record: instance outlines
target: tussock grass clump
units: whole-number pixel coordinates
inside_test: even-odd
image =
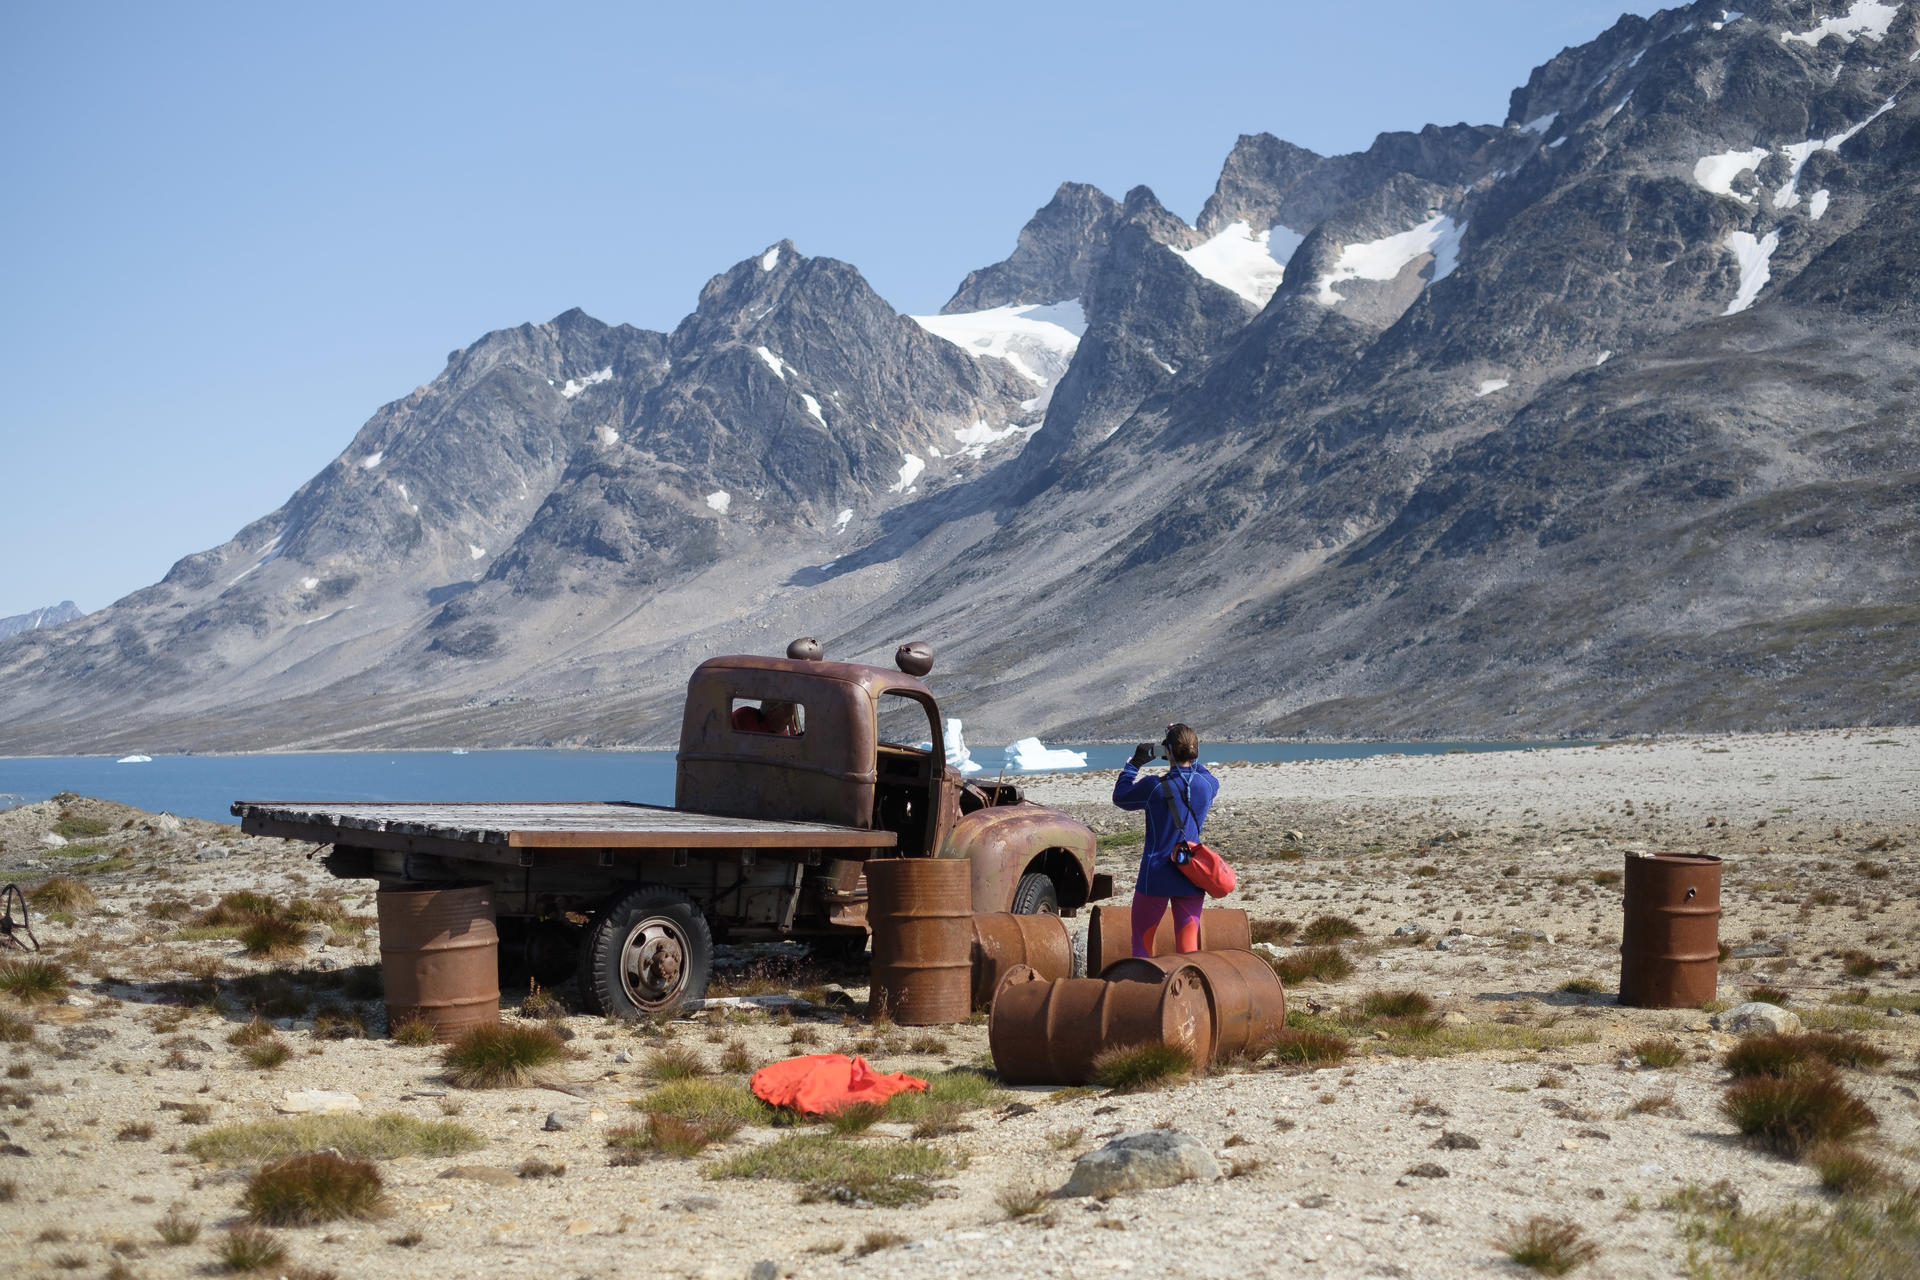
[[[1298,922],[1288,920],[1265,919],[1254,919],[1249,921],[1250,939],[1253,943],[1264,943],[1278,945],[1286,944],[1299,930]]]
[[[682,1080],[710,1074],[710,1069],[700,1052],[690,1046],[675,1043],[655,1050],[648,1055],[647,1073],[660,1081]]]
[[[867,1232],[861,1242],[852,1251],[855,1256],[867,1256],[880,1251],[908,1243],[908,1237],[895,1232],[884,1230],[876,1230]]]
[[[746,1087],[739,1084],[704,1078],[693,1078],[666,1083],[635,1099],[631,1105],[640,1112],[700,1121],[733,1121],[740,1125],[766,1123],[772,1118],[773,1111]]]
[[[733,1074],[747,1074],[753,1072],[755,1060],[744,1040],[736,1038],[728,1042],[719,1060],[719,1069],[723,1072]]]
[[[566,1055],[564,1043],[554,1031],[545,1027],[490,1025],[469,1030],[447,1048],[443,1060],[450,1081],[462,1088],[518,1087],[530,1081],[538,1068],[557,1062]]]
[[[846,1204],[897,1207],[926,1202],[934,1193],[928,1180],[948,1169],[950,1157],[936,1148],[917,1142],[874,1144],[848,1140],[829,1133],[815,1131],[791,1135],[775,1142],[727,1157],[708,1168],[707,1176],[714,1179],[769,1178],[803,1184],[802,1200],[807,1202],[830,1201]]]
[[[1338,982],[1352,975],[1354,965],[1337,946],[1315,946],[1305,948],[1273,961],[1273,967],[1285,985],[1296,985],[1310,979],[1323,982]]]
[[[1014,1220],[1029,1217],[1040,1213],[1046,1206],[1046,1194],[1030,1184],[1018,1183],[1004,1186],[995,1193],[995,1202],[1009,1220]]]
[[[1810,1149],[1806,1154],[1806,1162],[1819,1172],[1823,1189],[1842,1195],[1857,1196],[1876,1191],[1890,1184],[1891,1176],[1887,1168],[1855,1147],[1838,1143],[1824,1143]]]
[[[994,1078],[981,1071],[963,1067],[924,1075],[928,1085],[926,1092],[901,1092],[888,1100],[887,1119],[901,1122],[938,1124],[943,1118],[949,1123],[960,1114],[1000,1105],[1011,1096],[999,1087]]]
[[[53,828],[56,833],[68,839],[95,837],[106,835],[112,828],[105,819],[85,817],[64,812]]]
[[[246,1273],[274,1268],[286,1260],[287,1248],[273,1235],[256,1227],[236,1226],[225,1232],[214,1247],[217,1270],[229,1273]]]
[[[1093,1063],[1093,1078],[1102,1086],[1120,1093],[1137,1092],[1160,1087],[1183,1080],[1195,1073],[1196,1065],[1186,1048],[1161,1041],[1107,1050],[1096,1057]]]
[[[0,963],[0,991],[28,1005],[57,1000],[66,993],[70,985],[70,979],[64,968],[52,961],[36,959],[2,959]]]
[[[1362,931],[1354,922],[1344,917],[1324,915],[1311,920],[1301,931],[1299,936],[1303,942],[1312,945],[1328,944],[1360,937]]]
[[[365,1018],[359,1011],[330,1000],[315,1011],[313,1022],[313,1033],[316,1038],[337,1040],[344,1039],[360,1039],[366,1037]]]
[[[1374,990],[1363,996],[1359,1006],[1360,1013],[1367,1018],[1414,1018],[1433,1013],[1432,1000],[1422,993],[1410,990],[1396,991]]]
[[[26,896],[32,905],[44,911],[73,911],[96,906],[98,901],[91,889],[81,881],[65,876],[53,876],[29,891]]]
[[[154,1229],[164,1244],[170,1247],[179,1247],[193,1244],[199,1239],[203,1224],[197,1219],[188,1219],[175,1212],[170,1212],[155,1222]]]
[[[254,1067],[266,1071],[276,1070],[292,1056],[291,1048],[277,1037],[250,1043],[241,1050],[241,1057]]]
[[[346,1218],[371,1218],[382,1213],[383,1183],[373,1163],[328,1153],[315,1153],[295,1156],[266,1165],[250,1176],[242,1200],[242,1208],[253,1223],[272,1226],[308,1226]]]
[[[297,922],[282,919],[258,918],[241,927],[238,938],[247,954],[255,958],[279,959],[304,953],[305,927]]]
[[[1725,1066],[1736,1078],[1783,1077],[1808,1073],[1822,1073],[1833,1067],[1869,1068],[1883,1065],[1889,1060],[1885,1053],[1857,1038],[1825,1032],[1810,1032],[1797,1035],[1772,1034],[1748,1037],[1728,1051],[1723,1060]]]
[[[420,1047],[434,1044],[437,1040],[437,1033],[432,1023],[417,1014],[402,1017],[390,1027],[390,1036],[397,1043],[412,1047]]]
[[[272,1024],[261,1018],[255,1017],[228,1035],[226,1039],[228,1044],[238,1047],[244,1047],[272,1040],[277,1034]]]
[[[1494,1243],[1517,1264],[1548,1276],[1561,1276],[1599,1256],[1598,1246],[1585,1238],[1581,1226],[1566,1220],[1535,1216],[1522,1227],[1511,1229]]]
[[[1783,989],[1769,985],[1762,985],[1749,989],[1744,998],[1746,1002],[1768,1003],[1783,1008],[1789,1003],[1790,994]]]
[[[468,1127],[447,1121],[424,1121],[395,1112],[369,1116],[350,1114],[319,1115],[220,1127],[192,1137],[184,1144],[188,1153],[204,1161],[234,1165],[330,1150],[354,1159],[379,1160],[411,1155],[435,1157],[459,1154],[485,1146],[485,1139]]]
[[[1593,979],[1581,977],[1567,980],[1558,986],[1557,990],[1563,993],[1582,996],[1602,994],[1605,989],[1602,984]]]
[[[1781,1077],[1755,1076],[1731,1085],[1721,1103],[1721,1111],[1752,1144],[1793,1159],[1820,1142],[1842,1142],[1878,1122],[1876,1116],[1866,1104],[1846,1090],[1836,1077],[1825,1071],[1807,1071]]]
[[[154,1128],[150,1122],[133,1122],[122,1127],[116,1134],[116,1140],[123,1142],[140,1142],[149,1141],[153,1138]]]
[[[1685,1050],[1678,1042],[1664,1037],[1650,1037],[1636,1041],[1629,1047],[1642,1066],[1654,1069],[1668,1069],[1676,1066],[1685,1060]]]
[[[886,1115],[886,1107],[871,1103],[853,1103],[829,1114],[826,1118],[828,1126],[835,1134],[847,1135],[862,1132],[870,1128]]]
[[[1840,955],[1843,971],[1850,977],[1867,977],[1878,970],[1879,962],[1868,953],[1857,950],[1849,950]]]
[[[26,1018],[5,1009],[0,1009],[0,1043],[26,1043],[31,1041],[35,1034],[33,1024]]]
[[[1289,1027],[1280,1032],[1266,1049],[1280,1065],[1298,1067],[1318,1067],[1343,1061],[1351,1051],[1350,1041],[1335,1034]]]
[[[634,1165],[654,1154],[687,1159],[697,1155],[711,1145],[729,1138],[743,1126],[741,1120],[730,1117],[696,1118],[651,1112],[643,1123],[617,1126],[607,1131],[606,1144],[614,1153],[611,1162],[614,1166]]]

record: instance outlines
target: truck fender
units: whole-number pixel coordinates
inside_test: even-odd
[[[1055,881],[1062,909],[1068,912],[1086,904],[1091,896],[1097,840],[1090,828],[1052,809],[1024,803],[980,809],[956,820],[944,856],[968,858],[971,862],[972,910],[977,913],[1008,911],[1021,877],[1031,871],[1043,872]]]

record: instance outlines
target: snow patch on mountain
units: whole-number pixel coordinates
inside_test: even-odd
[[[755,351],[762,361],[779,377],[784,380],[786,376],[787,365],[764,345],[755,346]]]
[[[810,394],[802,393],[801,398],[809,414],[823,426],[827,425],[823,415],[819,401]]]
[[[1476,397],[1483,397],[1506,388],[1510,385],[1509,379],[1488,379],[1479,383],[1476,392]]]
[[[897,483],[890,487],[891,492],[910,492],[914,482],[927,466],[924,460],[910,453],[903,455],[903,462],[899,470],[899,478]]]
[[[1087,326],[1082,303],[1076,299],[1054,304],[1012,305],[973,312],[909,317],[923,328],[977,357],[992,357],[1006,360],[1023,378],[1048,389],[1063,375]]]
[[[591,386],[609,381],[613,375],[612,367],[608,366],[576,380],[571,378],[563,385],[560,392],[563,398],[571,399],[576,397]]]
[[[1782,42],[1800,42],[1813,47],[1829,34],[1838,35],[1848,44],[1864,35],[1877,41],[1885,39],[1893,20],[1898,14],[1900,5],[1882,0],[1856,0],[1845,15],[1827,18],[1809,30],[1802,32],[1782,32]]]
[[[1778,227],[1763,238],[1756,238],[1749,232],[1735,231],[1729,234],[1726,245],[1735,255],[1739,265],[1740,279],[1736,297],[1721,314],[1730,316],[1742,312],[1751,306],[1770,277],[1770,257],[1778,245],[1780,236]]]
[[[1172,251],[1203,277],[1232,291],[1257,306],[1264,306],[1282,282],[1285,263],[1304,240],[1304,236],[1280,224],[1255,235],[1246,221],[1235,221],[1205,242],[1188,249],[1176,249]]]
[[[706,495],[704,500],[706,505],[715,512],[723,515],[729,513],[731,500],[730,493],[726,491],[716,491]]]
[[[1316,299],[1324,305],[1336,305],[1346,299],[1334,290],[1335,285],[1354,279],[1385,281],[1395,279],[1405,267],[1425,255],[1432,254],[1433,262],[1430,283],[1444,279],[1456,269],[1461,238],[1468,224],[1457,223],[1448,215],[1440,214],[1412,229],[1374,241],[1344,246],[1332,272],[1316,281]]]
[[[620,438],[619,432],[611,426],[606,424],[601,424],[596,429],[596,436],[603,445],[611,446],[617,443]]]
[[[1829,205],[1831,194],[1828,189],[1822,188],[1814,193],[1810,198],[1809,205],[1809,217],[1816,222],[1823,216]]]
[[[469,543],[468,548],[471,559],[476,560],[483,558],[488,554],[486,549],[476,544]]]
[[[377,451],[362,460],[360,466],[366,470],[371,470],[379,466],[384,457],[384,451]]]
[[[1521,129],[1526,132],[1544,135],[1552,126],[1559,117],[1559,111],[1553,111],[1522,124]]]
[[[1805,164],[1815,154],[1822,151],[1837,151],[1842,145],[1896,105],[1898,99],[1890,97],[1883,105],[1864,120],[1841,133],[1822,139],[1813,139],[1785,146],[1783,150],[1791,165],[1790,176],[1774,194],[1773,201],[1775,209],[1794,207],[1798,202],[1797,185]]]
[[[854,517],[854,511],[850,508],[839,510],[834,523],[836,534],[843,532]]]
[[[1695,164],[1694,177],[1697,184],[1710,192],[1731,197],[1744,203],[1754,203],[1751,197],[1734,192],[1731,184],[1741,173],[1754,169],[1769,155],[1769,148],[1755,147],[1746,150],[1732,151],[1703,157]]]
[[[977,459],[983,456],[987,448],[1025,430],[1019,425],[1009,424],[1000,430],[991,429],[984,420],[977,420],[968,427],[956,429],[953,434],[963,447],[960,452]]]
[[[763,272],[770,272],[774,270],[780,260],[780,250],[777,245],[768,249],[759,260],[759,265]]]

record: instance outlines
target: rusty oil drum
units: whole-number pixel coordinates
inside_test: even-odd
[[[971,864],[967,859],[899,858],[868,860],[865,864],[868,893],[867,908],[872,937],[870,1010],[911,1026],[966,1022],[971,1008],[973,930]]]
[[[1695,1007],[1717,995],[1718,933],[1722,864],[1718,856],[1660,851],[1625,855],[1619,1004],[1647,1008]]]
[[[1096,905],[1091,910],[1088,938],[1087,971],[1092,974],[1103,973],[1111,963],[1131,956],[1131,907]],[[1201,911],[1200,932],[1200,950],[1206,951],[1251,950],[1250,916],[1244,909],[1206,908]],[[1169,906],[1155,933],[1155,955],[1175,954],[1176,942]]]
[[[1119,960],[1102,972],[1101,977],[1110,981],[1157,981],[1186,964],[1196,968],[1202,975],[1214,1028],[1210,1060],[1219,1064],[1273,1041],[1285,1027],[1286,1004],[1283,986],[1272,966],[1249,951],[1222,950]]]
[[[383,889],[376,895],[384,996],[390,1027],[415,1017],[428,1022],[440,1042],[449,1042],[470,1029],[499,1022],[498,940],[492,888],[486,885],[458,885],[450,887],[403,886]]]
[[[1211,1016],[1201,972],[1190,965],[1179,965],[1158,983],[1071,978],[1047,981],[1025,965],[1010,969],[994,996],[989,1021],[989,1043],[996,1072],[1007,1084],[1091,1084],[1095,1059],[1108,1050],[1157,1042],[1182,1046],[1200,1070],[1207,1062],[1213,1037]]]
[[[1064,919],[1052,914],[1020,914],[1002,912],[972,915],[972,1009],[989,1010],[994,993],[1005,976],[1015,965],[1026,965],[1045,980],[1071,977],[1074,957],[1072,941]]]

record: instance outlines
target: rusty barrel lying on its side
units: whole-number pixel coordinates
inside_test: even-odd
[[[491,885],[413,886],[380,889],[377,899],[384,998],[390,1026],[417,1017],[432,1026],[437,1039],[447,1043],[475,1027],[499,1022],[498,941]]]
[[[993,998],[989,1024],[989,1042],[996,1073],[1008,1084],[1085,1084],[1093,1081],[1095,1060],[1107,1050],[1160,1042],[1182,1047],[1200,1071],[1206,1068],[1213,1036],[1211,1016],[1200,970],[1180,964],[1158,983],[1068,978],[1048,981],[1024,965],[1008,971]]]
[[[1283,986],[1272,966],[1251,952],[1230,950],[1123,959],[1109,966],[1100,976],[1110,981],[1157,981],[1185,965],[1200,971],[1208,999],[1214,1034],[1210,1050],[1212,1062],[1224,1063],[1233,1057],[1271,1042],[1285,1027],[1286,1004]]]
[[[1096,905],[1091,910],[1088,938],[1087,971],[1091,974],[1103,973],[1114,962],[1131,956],[1131,907]],[[1206,908],[1201,911],[1200,932],[1200,950],[1205,951],[1251,950],[1250,917],[1244,909]],[[1156,930],[1154,943],[1155,955],[1175,954],[1176,937],[1169,907]]]
[[[1647,1008],[1693,1007],[1716,997],[1722,860],[1712,855],[1652,851],[1625,855],[1619,1004]]]
[[[972,1008],[979,1011],[990,1008],[995,990],[1008,971],[1017,965],[1026,965],[1042,978],[1050,980],[1072,976],[1074,955],[1072,940],[1064,920],[1055,914],[978,913],[972,916]]]
[[[965,1022],[969,1014],[972,971],[971,863],[966,859],[919,858],[870,859],[865,865],[872,944],[870,1010],[903,1025],[930,1025]]]

